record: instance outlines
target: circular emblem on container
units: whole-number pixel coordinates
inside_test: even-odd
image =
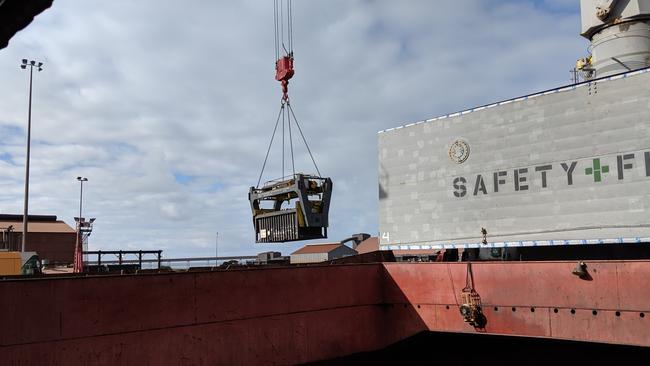
[[[468,143],[464,140],[458,139],[450,146],[449,152],[449,156],[451,160],[459,164],[464,163],[468,159],[470,152],[470,148]]]

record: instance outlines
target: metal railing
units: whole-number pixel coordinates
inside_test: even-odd
[[[249,260],[257,260],[258,256],[230,256],[208,257],[196,257],[162,258],[162,250],[157,250],[153,251],[88,251],[82,253],[91,256],[96,255],[97,259],[93,260],[91,259],[84,262],[84,266],[121,265],[132,265],[136,264],[142,269],[159,269],[164,266],[176,268],[181,267],[187,268],[202,264],[209,267],[213,262],[216,267],[219,262],[223,262],[235,260],[241,262]],[[108,260],[102,257],[107,255],[117,256],[117,259],[112,259]],[[155,255],[155,258],[144,258],[145,255]],[[137,256],[137,259],[127,259],[129,256]]]

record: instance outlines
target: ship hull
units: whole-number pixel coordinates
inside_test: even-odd
[[[137,365],[296,364],[336,358],[356,353],[375,351],[422,332],[439,332],[508,335],[650,347],[650,293],[643,288],[650,275],[650,261],[588,261],[588,277],[583,279],[571,274],[577,262],[501,262],[472,264],[474,287],[481,297],[486,323],[480,330],[464,322],[458,310],[461,290],[466,285],[467,263],[380,263],[206,271],[176,273],[29,279],[0,281],[0,310],[3,325],[0,329],[0,352],[6,365],[48,364]]]

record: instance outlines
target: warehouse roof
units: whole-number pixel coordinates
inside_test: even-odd
[[[75,233],[75,230],[64,222],[62,221],[56,221],[52,222],[28,222],[28,229],[30,233]],[[0,231],[3,231],[7,229],[11,226],[13,227],[13,231],[23,233],[23,226],[22,222],[8,221],[0,221]]]
[[[57,216],[41,215],[29,215],[28,229],[30,233],[74,233],[77,231],[61,220],[57,220]],[[11,227],[13,232],[23,233],[22,215],[0,214],[0,231],[4,231]]]
[[[378,237],[371,237],[367,239],[358,244],[356,248],[355,248],[359,254],[362,254],[370,252],[378,251],[379,249],[379,242]]]
[[[301,254],[327,253],[328,253],[344,245],[337,243],[329,243],[327,244],[318,244],[306,245],[292,253],[290,255]]]

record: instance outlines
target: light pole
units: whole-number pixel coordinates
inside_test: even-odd
[[[83,192],[83,183],[88,181],[89,180],[85,177],[77,177],[77,179],[80,183],[80,191],[79,210],[79,218],[82,218],[82,212]]]
[[[77,230],[75,251],[74,264],[74,273],[81,273],[83,270],[82,244],[82,225],[84,224],[84,220],[82,214],[83,192],[83,183],[88,181],[88,179],[80,176],[76,178],[80,183],[80,189],[79,212],[79,216],[80,217],[76,218],[77,224]]]
[[[39,72],[42,71],[43,62],[29,61],[26,59],[22,59],[21,69],[26,69],[28,65],[30,67],[29,90],[28,124],[27,129],[26,165],[25,172],[24,206],[22,242],[21,251],[25,253],[26,247],[26,241],[28,233],[28,206],[29,184],[30,151],[31,129],[31,120],[32,98],[32,88],[33,70],[35,66]]]

